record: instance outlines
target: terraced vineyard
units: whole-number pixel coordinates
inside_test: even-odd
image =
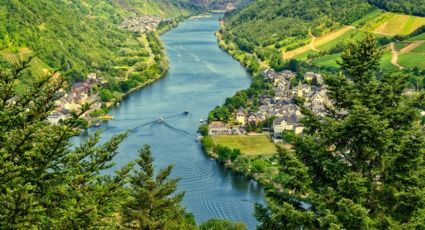
[[[310,43],[294,50],[286,52],[281,48],[284,59],[294,58],[300,60],[309,60],[316,65],[328,67],[337,67],[336,61],[339,59],[340,53],[338,48],[351,41],[355,41],[365,34],[366,31],[372,31],[378,38],[383,37],[391,38],[396,35],[401,36],[407,36],[425,25],[425,18],[421,17],[382,12],[377,9],[351,25],[335,30],[316,38],[316,37],[311,38]],[[406,68],[417,68],[425,69],[425,64],[424,47],[423,42],[425,39],[424,33],[406,40],[408,41],[398,42],[394,44],[394,50],[391,50],[391,45],[386,48],[381,64],[382,69],[390,70]]]

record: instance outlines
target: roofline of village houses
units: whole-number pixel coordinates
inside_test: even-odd
[[[275,95],[274,97],[262,95],[260,101],[260,107],[258,111],[249,113],[243,109],[239,109],[233,113],[235,124],[231,126],[221,121],[214,121],[209,124],[209,135],[237,135],[246,134],[246,127],[248,123],[256,123],[264,121],[268,118],[274,117],[273,124],[270,134],[274,141],[278,142],[281,141],[281,134],[285,131],[292,131],[298,134],[302,134],[304,128],[300,122],[303,116],[299,107],[294,102],[294,97],[300,97],[304,98],[305,102],[304,106],[312,110],[315,115],[323,115],[326,107],[330,103],[326,95],[326,90],[324,86],[322,76],[313,72],[307,72],[302,79],[310,84],[304,84],[301,80],[297,86],[291,86],[291,80],[295,78],[296,74],[288,70],[277,72],[272,69],[268,69],[262,72],[262,76],[273,84]],[[311,85],[312,81],[317,85]]]

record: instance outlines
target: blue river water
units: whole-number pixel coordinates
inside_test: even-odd
[[[257,183],[242,176],[232,172],[205,155],[200,145],[196,140],[198,127],[201,119],[206,119],[209,111],[224,102],[225,98],[231,96],[237,91],[248,87],[251,80],[249,75],[241,65],[226,53],[219,49],[214,33],[219,27],[218,19],[220,15],[215,15],[211,17],[187,20],[174,29],[161,36],[170,62],[170,68],[168,74],[160,80],[131,94],[122,101],[119,106],[112,108],[109,113],[115,118],[96,128],[91,128],[86,132],[91,133],[98,129],[102,130],[102,142],[119,133],[132,129],[128,137],[120,146],[119,153],[114,159],[116,169],[137,158],[137,150],[144,144],[149,144],[153,152],[157,169],[162,168],[170,164],[174,165],[172,176],[181,178],[178,189],[186,192],[183,204],[189,212],[193,213],[198,223],[203,222],[211,218],[221,218],[244,222],[250,229],[254,229],[257,222],[253,214],[253,206],[255,202],[263,202],[264,193],[262,187]],[[162,123],[155,122],[160,118],[164,118]],[[83,140],[86,135],[78,137],[79,141]],[[184,114],[184,110],[190,110],[189,114]]]

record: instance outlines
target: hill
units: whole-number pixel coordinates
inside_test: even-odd
[[[295,59],[331,68],[337,67],[336,62],[346,43],[357,40],[367,32],[374,32],[382,45],[387,46],[393,41],[408,39],[412,33],[418,33],[425,25],[425,17],[408,15],[384,11],[376,8],[377,2],[369,2],[365,0],[350,1],[346,0],[330,0],[322,1],[316,0],[310,1],[304,0],[296,1],[260,0],[251,3],[245,8],[226,14],[225,21],[218,37],[222,39],[221,46],[247,65],[253,66],[254,59],[259,60],[260,64],[257,68],[269,66],[276,69],[284,68],[286,60]],[[387,50],[381,67],[388,70],[397,68],[397,65],[391,64],[392,55],[391,50]],[[409,68],[416,67],[422,68],[422,65],[408,65]],[[419,4],[410,0],[411,5]],[[421,58],[416,63],[424,62]]]
[[[164,0],[147,1],[143,0],[113,0],[109,1],[103,0],[99,1],[91,0],[78,1],[60,0],[13,0],[0,2],[0,49],[3,54],[8,54],[21,51],[24,49],[37,55],[36,63],[44,69],[55,69],[68,75],[70,82],[81,81],[89,72],[98,72],[104,79],[111,79],[112,84],[117,79],[129,76],[128,69],[136,69],[140,70],[138,75],[147,75],[143,72],[154,72],[159,73],[163,67],[159,67],[160,63],[148,63],[151,48],[155,51],[158,40],[157,36],[150,36],[150,40],[145,39],[141,34],[128,31],[119,28],[122,22],[129,17],[147,14],[161,18],[174,18],[201,10],[200,8],[189,3],[175,0],[170,1]],[[44,71],[34,71],[39,73]]]

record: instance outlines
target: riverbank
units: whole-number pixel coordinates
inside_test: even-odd
[[[150,85],[164,77],[167,74],[169,66],[169,62],[166,57],[165,50],[162,43],[159,38],[159,36],[175,28],[183,21],[189,18],[191,16],[182,16],[176,18],[172,20],[168,20],[166,24],[160,24],[154,33],[157,38],[160,44],[159,57],[155,56],[156,54],[152,52],[152,49],[148,47],[150,57],[148,62],[156,62],[150,65],[158,65],[162,71],[160,73],[156,74],[143,82],[135,86],[128,89],[128,91],[118,94],[113,101],[109,101],[103,102],[104,106],[103,110],[98,113],[98,117],[88,120],[90,126],[97,125],[101,122],[113,119],[113,117],[107,114],[110,108],[117,106],[119,106],[120,102],[131,94],[149,85]],[[140,35],[146,37],[146,32]],[[148,41],[148,46],[150,45]],[[107,119],[104,118],[107,117]]]
[[[264,186],[269,186],[273,184],[273,180],[278,172],[278,156],[275,154],[254,154],[250,155],[243,152],[237,148],[232,148],[219,144],[215,144],[211,136],[205,136],[201,139],[201,143],[205,154],[214,159],[225,167],[231,170],[244,176],[249,179],[252,179]],[[284,147],[283,145],[278,147]]]
[[[169,61],[169,67],[166,76],[157,81],[131,93],[122,100],[119,106],[110,107],[109,113],[115,118],[99,126],[90,128],[78,139],[82,141],[89,135],[97,131],[102,130],[101,139],[106,140],[127,130],[131,130],[128,136],[120,145],[119,152],[114,159],[115,166],[106,173],[111,173],[137,158],[137,150],[144,144],[149,144],[154,154],[156,167],[161,168],[174,163],[172,178],[181,177],[177,190],[186,192],[183,204],[195,217],[198,224],[212,218],[217,218],[241,221],[247,224],[249,229],[254,229],[258,223],[253,214],[254,203],[264,203],[264,194],[261,184],[235,173],[212,160],[203,152],[200,144],[196,142],[196,131],[199,125],[200,118],[205,118],[210,109],[223,102],[225,98],[249,86],[251,78],[244,68],[226,53],[218,48],[214,33],[218,28],[218,14],[211,17],[181,22],[178,27],[164,34],[160,37]],[[190,114],[185,114],[184,110],[189,110]],[[157,122],[162,117],[164,122]]]
[[[225,142],[221,145],[214,142],[212,137],[208,135],[208,130],[203,135],[201,142],[203,149],[206,154],[234,172],[244,175],[246,177],[254,180],[265,186],[269,186],[273,184],[273,179],[277,174],[278,157],[276,154],[278,145],[274,144],[268,136],[268,144],[276,146],[275,147],[274,151],[266,152],[269,154],[261,154],[258,149],[248,154],[246,150],[242,151],[238,148],[238,144],[234,141],[229,144]],[[263,82],[263,79],[257,76],[260,71],[269,67],[264,63],[260,63],[256,56],[237,49],[235,45],[230,43],[224,39],[221,32],[224,28],[224,22],[220,20],[220,29],[215,34],[219,47],[228,54],[240,63],[245,69],[251,73],[253,80],[248,90],[254,91],[258,91],[257,87],[253,87],[253,85],[262,85],[267,83]],[[251,143],[243,137],[247,135],[239,134],[241,140],[235,140],[245,144]],[[281,148],[288,148],[288,146],[280,145]],[[265,95],[267,89],[261,89]],[[254,142],[259,142],[259,140],[254,140]],[[228,138],[232,138],[231,134]]]

